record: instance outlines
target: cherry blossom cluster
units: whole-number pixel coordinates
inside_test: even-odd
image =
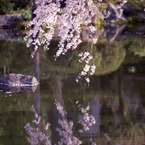
[[[89,104],[86,108],[84,108],[79,105],[78,104],[79,109],[83,114],[83,119],[82,119],[78,122],[83,126],[83,130],[79,130],[80,133],[84,133],[82,132],[85,131],[90,130],[90,129],[96,122],[96,121],[93,115],[89,115],[89,113],[88,113],[90,109],[90,108]],[[77,100],[76,104],[80,103],[78,101]]]
[[[62,0],[56,0],[55,3],[51,0],[36,0],[35,5],[36,3],[36,10],[33,12],[35,16],[31,22],[29,23],[28,28],[30,29],[27,33],[26,37],[23,39],[27,41],[27,47],[30,47],[32,44],[34,47],[34,53],[36,52],[38,48],[41,44],[45,44],[44,49],[46,50],[50,49],[48,47],[53,37],[55,29],[55,26],[57,22],[58,16],[59,11],[60,13],[60,1]]]
[[[90,61],[94,58],[93,57],[90,53],[91,52],[83,52],[85,53],[80,53],[79,56],[80,59],[79,60],[80,63],[83,63],[84,61],[85,65],[82,71],[81,70],[81,74],[80,72],[76,80],[78,82],[81,77],[84,76],[85,76],[85,79],[89,84],[90,80],[89,77],[86,77],[88,75],[93,75],[95,72],[96,66],[94,65],[90,65]]]
[[[118,16],[118,18],[121,18],[123,14],[123,9],[122,8],[127,2],[127,0],[123,0],[121,3],[115,6],[119,13]]]
[[[122,8],[127,2],[127,0],[123,0],[121,3],[115,6],[117,10],[118,9],[122,9]]]
[[[91,26],[92,19],[95,15],[95,10],[97,7],[93,2],[93,0],[66,0],[65,2],[66,6],[62,8],[61,5],[62,0],[38,0],[35,2],[36,6],[36,10],[34,11],[35,17],[30,23],[28,26],[29,30],[25,38],[27,42],[27,47],[31,47],[31,44],[34,45],[34,54],[36,50],[37,51],[38,47],[42,44],[44,44],[44,49],[47,50],[49,49],[49,45],[54,35],[55,29],[59,30],[58,35],[59,38],[60,36],[60,41],[58,46],[59,48],[55,56],[58,57],[62,54],[64,54],[70,49],[76,49],[78,45],[82,42],[80,38],[81,31],[81,25],[86,25],[90,24]],[[90,30],[94,27],[91,28]]]
[[[60,20],[58,20],[62,22],[59,28],[59,33],[58,35],[61,39],[59,43],[59,49],[56,53],[56,57],[58,57],[62,54],[65,54],[69,49],[73,49],[73,50],[77,48],[77,47],[82,41],[80,38],[81,33],[82,31],[81,26],[82,24],[87,25],[91,23],[92,21],[92,19],[95,15],[95,9],[96,7],[92,0],[66,0],[66,4],[65,8],[61,9],[61,13]]]

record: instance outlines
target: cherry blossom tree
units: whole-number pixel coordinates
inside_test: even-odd
[[[32,54],[33,57],[41,44],[42,45],[44,46],[44,50],[49,50],[49,46],[50,42],[55,35],[57,29],[57,35],[60,39],[58,46],[58,50],[56,51],[55,58],[59,57],[61,55],[65,55],[68,50],[75,50],[80,43],[82,42],[81,37],[82,27],[84,26],[88,26],[89,28],[89,37],[91,38],[94,33],[95,33],[96,29],[97,28],[93,25],[93,21],[95,16],[95,11],[98,7],[102,1],[103,0],[98,0],[97,4],[94,3],[93,0],[33,0],[34,6],[33,4],[32,12],[33,10],[32,16],[32,20],[29,24],[28,27],[29,31],[28,31],[26,36],[25,39],[27,42],[27,47],[34,46],[34,50]],[[90,62],[93,58],[89,51],[88,52],[84,52],[79,54],[79,61],[81,62],[85,62],[85,64],[84,69],[80,73],[77,78],[76,81],[78,82],[81,77],[84,76],[86,81],[89,83],[90,82],[89,77],[85,77],[94,74],[96,68],[94,64],[90,64]],[[97,41],[97,38],[93,41],[94,45]],[[120,10],[122,5],[119,5]],[[122,10],[121,13],[122,15]]]
[[[95,15],[95,10],[98,6],[93,3],[93,0],[62,0],[33,0],[34,3],[33,8],[33,18],[31,22],[29,23],[28,27],[29,31],[28,31],[26,36],[25,39],[27,42],[27,47],[34,46],[34,50],[32,56],[34,56],[35,52],[38,50],[39,46],[43,44],[44,46],[44,50],[49,50],[49,46],[50,42],[54,36],[56,30],[58,30],[58,34],[57,34],[60,39],[58,46],[58,49],[56,53],[55,58],[59,57],[60,55],[64,55],[69,49],[75,50],[77,47],[82,41],[80,37],[82,31],[81,27],[84,25],[89,26],[90,32],[90,37],[96,30],[96,28],[92,25],[92,21]],[[87,62],[89,63],[89,61],[92,57],[91,56],[87,58]],[[88,69],[87,64],[84,69],[88,71]],[[81,55],[83,58],[86,53]],[[95,68],[93,66],[91,69]],[[93,70],[91,73],[95,72]],[[79,74],[84,74],[83,72]],[[64,6],[62,4],[63,2]],[[79,57],[81,56],[80,54]],[[81,61],[83,60],[82,58]]]
[[[92,19],[94,17],[95,13],[95,8],[97,7],[93,2],[92,0],[66,0],[65,3],[65,7],[62,7],[61,4],[64,0],[38,0],[34,1],[34,7],[36,7],[33,13],[35,16],[32,20],[28,26],[30,29],[25,38],[26,39],[28,40],[27,46],[29,47],[31,44],[35,45],[35,52],[41,44],[45,44],[44,49],[47,50],[49,49],[49,44],[52,39],[56,28],[57,29],[59,30],[58,37],[60,37],[60,41],[58,46],[59,48],[57,52],[56,53],[56,57],[58,57],[62,54],[66,53],[68,49],[76,49],[78,45],[82,42],[80,38],[81,31],[81,25],[90,25],[90,30],[93,34],[96,29],[96,28],[91,25]]]

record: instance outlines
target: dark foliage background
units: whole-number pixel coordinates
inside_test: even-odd
[[[21,11],[23,9],[29,9],[30,8],[32,4],[32,0],[0,0],[0,14],[7,14],[16,13],[17,11],[17,13]]]

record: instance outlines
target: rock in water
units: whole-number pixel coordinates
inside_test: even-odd
[[[33,86],[12,86],[0,85],[0,90],[1,88],[4,92],[9,93],[13,93],[26,92],[35,92],[38,86],[37,85]]]
[[[126,16],[129,15],[133,15],[137,13],[137,11],[136,7],[132,4],[128,2],[121,8],[123,8],[123,12]]]
[[[16,74],[12,73],[7,75],[6,75],[0,78],[0,85],[13,86],[34,86],[39,84],[39,83],[35,77],[31,76],[24,75],[20,74]]]

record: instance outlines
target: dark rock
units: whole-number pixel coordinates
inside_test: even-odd
[[[143,13],[139,12],[138,15],[139,18],[145,21],[145,13]]]
[[[137,29],[139,31],[145,32],[145,25],[139,25]]]
[[[126,25],[121,26],[117,25],[106,25],[105,30],[106,39],[110,42],[111,42],[117,39],[117,38],[122,32],[126,26]]]
[[[108,4],[106,10],[105,18],[106,22],[114,23],[118,21],[126,21],[126,18],[122,15],[119,13],[118,9],[116,9],[116,7],[112,4]]]
[[[13,74],[9,74],[4,76],[0,78],[0,85],[13,86],[34,86],[39,84],[36,78],[32,76],[29,76],[20,74],[16,74],[12,73]]]
[[[123,8],[123,13],[126,15],[132,15],[136,13],[137,11],[137,10],[134,5],[130,3],[126,3],[122,8]]]

